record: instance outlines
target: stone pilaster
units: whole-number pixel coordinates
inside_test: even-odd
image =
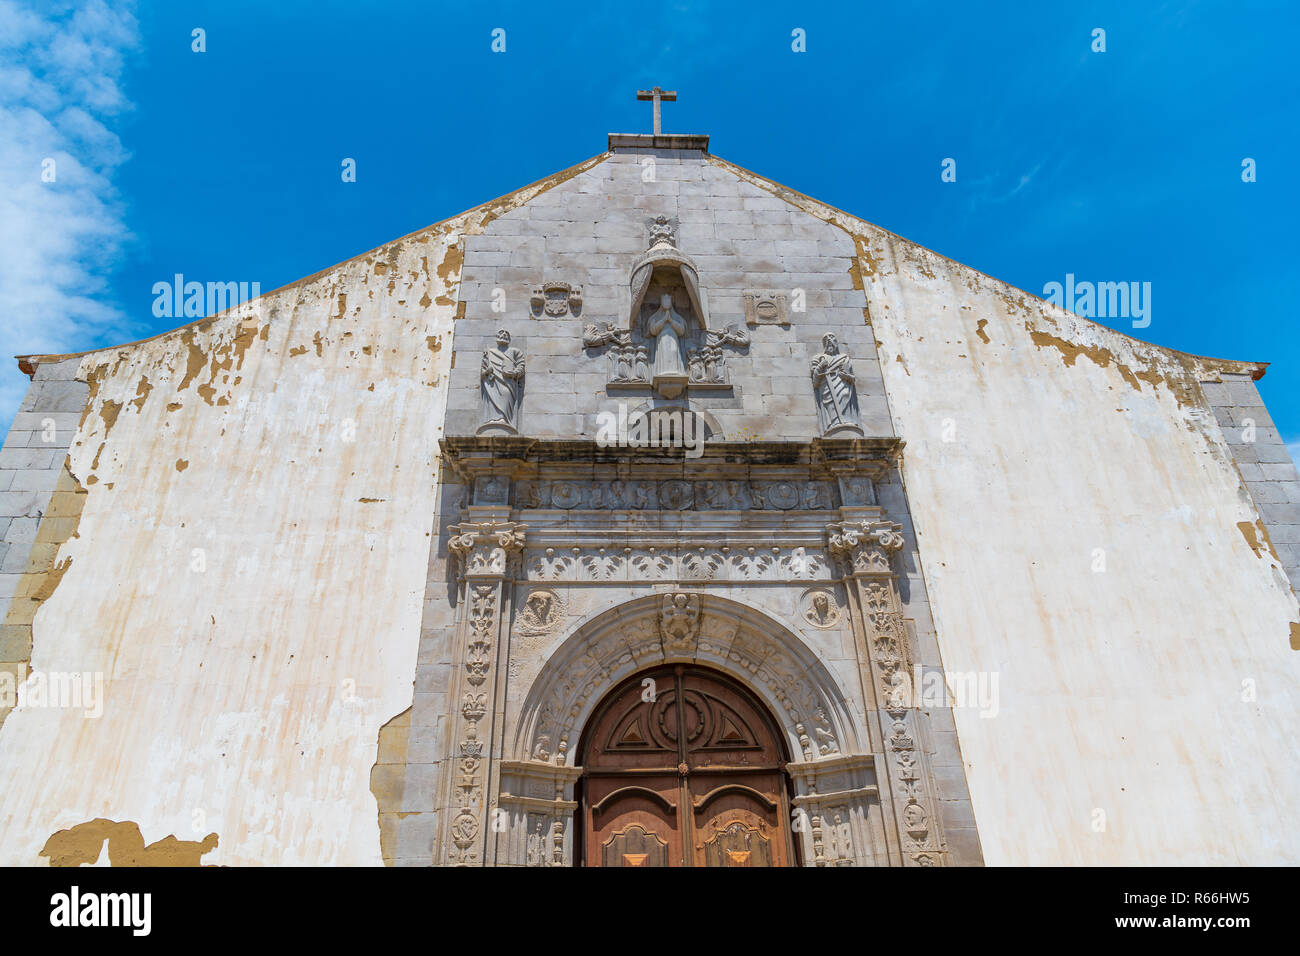
[[[452,765],[438,862],[456,865],[484,865],[493,824],[489,796],[493,791],[493,754],[501,752],[494,742],[501,732],[500,710],[504,695],[504,664],[507,654],[510,588],[525,535],[525,525],[495,515],[492,508],[470,508],[471,518],[452,528],[449,547],[457,562],[458,602],[456,620],[458,661],[454,701]]]
[[[882,804],[893,816],[896,827],[898,861],[907,866],[945,865],[947,855],[936,807],[932,772],[920,736],[922,732],[911,681],[915,656],[903,619],[894,558],[904,545],[902,526],[886,518],[880,508],[843,509],[852,515],[827,527],[828,551],[840,561],[856,634],[866,654],[863,663],[864,693],[869,706],[875,705],[877,719],[869,722],[879,733],[882,759],[878,771],[882,785]]]

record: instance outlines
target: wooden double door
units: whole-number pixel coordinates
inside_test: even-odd
[[[579,859],[587,866],[683,866],[766,867],[795,865],[797,856],[789,823],[789,790],[782,739],[766,708],[744,687],[717,672],[678,664],[640,673],[611,692],[596,710],[583,737],[580,754],[584,771],[579,790],[581,819]]]

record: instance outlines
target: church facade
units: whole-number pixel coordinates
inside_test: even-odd
[[[1297,863],[1300,841],[1283,812],[1300,787],[1288,726],[1300,715],[1300,479],[1254,387],[1265,365],[1175,353],[1104,328],[711,155],[705,135],[611,135],[606,152],[554,176],[221,314],[143,342],[79,355],[22,357],[34,383],[4,447],[3,666],[16,695],[0,711],[0,860],[26,866],[124,859],[173,836],[188,862],[243,864],[547,866],[908,866]]]

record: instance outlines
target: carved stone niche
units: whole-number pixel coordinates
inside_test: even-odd
[[[580,316],[582,308],[582,288],[562,281],[548,281],[534,288],[530,301],[531,312],[534,318],[548,317],[553,318],[560,318],[571,315],[575,317]]]
[[[745,307],[746,322],[748,326],[767,325],[779,325],[788,327],[790,323],[786,293],[776,290],[745,290],[743,296]]]
[[[889,859],[874,756],[867,754],[846,754],[809,763],[794,762],[787,765],[797,793],[792,801],[796,822],[803,837],[802,846],[805,866],[888,866]]]
[[[647,221],[651,247],[633,265],[629,279],[631,306],[626,328],[608,322],[586,326],[583,342],[586,349],[606,348],[609,371],[608,388],[650,388],[664,398],[677,398],[687,390],[730,389],[731,381],[724,347],[748,347],[748,332],[734,325],[721,329],[710,328],[707,308],[694,262],[675,245],[676,220],[661,216]]]
[[[573,863],[574,813],[577,805],[573,798],[574,785],[582,773],[581,768],[538,760],[502,760],[500,791],[491,825],[495,836],[494,846],[495,864],[500,866],[567,867]]]

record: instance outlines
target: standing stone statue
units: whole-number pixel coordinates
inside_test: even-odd
[[[823,336],[823,352],[811,364],[811,376],[816,396],[820,426],[824,437],[847,437],[851,435],[861,436],[864,432],[861,428],[855,378],[850,356],[839,349],[837,338],[832,332]]]
[[[521,351],[510,346],[511,337],[507,329],[498,330],[496,347],[484,352],[481,367],[481,413],[482,423],[478,429],[479,434],[518,434],[517,422],[524,381],[525,361]]]
[[[655,341],[653,368],[653,386],[660,394],[668,398],[676,397],[684,390],[688,379],[682,355],[681,340],[687,329],[686,320],[672,308],[672,295],[665,293],[661,298],[660,308],[647,320],[646,331]]]

